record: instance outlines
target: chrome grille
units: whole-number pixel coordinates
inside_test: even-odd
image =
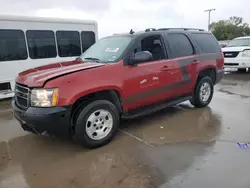
[[[240,52],[222,52],[224,53],[224,57],[227,58],[233,58],[237,57]]]
[[[17,83],[16,82],[15,89],[15,99],[17,106],[18,106],[25,109],[28,108],[29,98],[30,89],[28,87],[21,85]]]

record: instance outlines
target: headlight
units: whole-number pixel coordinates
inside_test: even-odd
[[[250,50],[245,50],[242,52],[242,56],[245,57],[250,57]]]
[[[35,89],[31,90],[31,106],[38,107],[52,107],[57,105],[58,99],[58,89],[56,88],[52,88],[54,89]]]

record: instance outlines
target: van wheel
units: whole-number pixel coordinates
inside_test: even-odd
[[[75,128],[75,137],[77,141],[78,141],[84,146],[88,148],[95,148],[100,147],[109,143],[115,135],[116,132],[119,125],[120,120],[119,113],[115,105],[112,103],[106,100],[97,100],[93,102],[92,102],[82,109],[77,118]]]
[[[205,77],[199,78],[196,85],[192,99],[190,101],[191,104],[198,108],[202,108],[208,106],[211,101],[213,96],[214,90],[214,85],[210,77],[206,76]]]

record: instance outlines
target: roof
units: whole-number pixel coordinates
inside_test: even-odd
[[[58,18],[46,17],[30,16],[12,15],[0,15],[0,21],[19,21],[36,22],[42,22],[49,23],[47,22],[56,23],[64,23],[81,24],[86,24],[97,25],[97,22],[94,20],[75,19],[63,18]]]

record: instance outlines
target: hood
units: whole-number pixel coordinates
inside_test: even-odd
[[[250,49],[250,46],[241,46],[237,47],[226,47],[222,48],[222,51],[225,52],[238,52],[242,51],[246,49]]]
[[[106,64],[89,62],[73,61],[69,61],[67,62],[62,62],[50,64],[30,69],[20,73],[16,79],[17,82],[21,84],[26,85],[30,87],[39,87],[43,86],[46,81],[54,78],[58,77],[75,72],[102,66]]]

